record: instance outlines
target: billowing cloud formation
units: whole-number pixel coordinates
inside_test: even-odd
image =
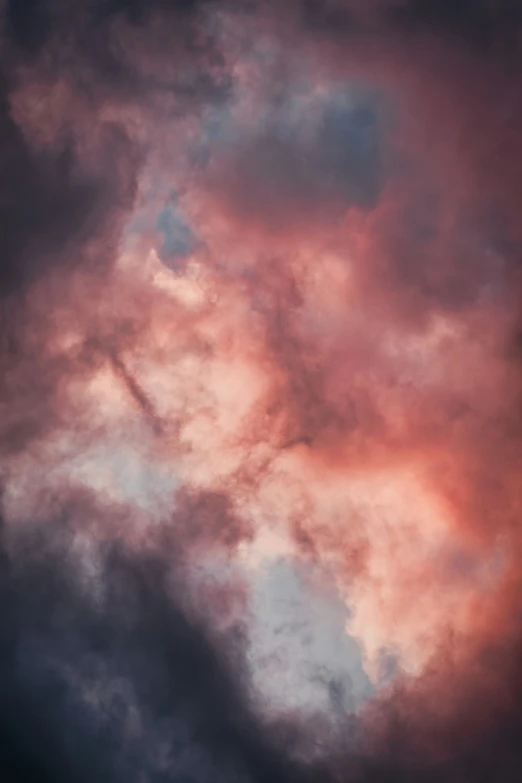
[[[0,468],[2,525],[0,762],[5,780],[209,781],[519,780],[520,746],[520,472],[522,465],[520,334],[521,81],[520,8],[518,2],[297,0],[286,3],[190,2],[15,0],[2,3],[0,74],[0,325]]]

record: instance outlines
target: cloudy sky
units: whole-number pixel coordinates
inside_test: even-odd
[[[0,0],[0,779],[8,783],[440,783],[515,783],[522,773],[522,268],[522,2],[507,0]]]

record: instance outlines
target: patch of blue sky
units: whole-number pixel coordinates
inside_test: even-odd
[[[250,176],[259,178],[263,192],[285,193],[292,203],[323,203],[325,198],[370,208],[376,202],[385,176],[382,153],[382,135],[390,120],[382,100],[372,89],[360,84],[334,83],[314,87],[299,78],[274,91],[263,110],[256,107],[252,122],[245,120],[245,112],[223,114],[210,125],[202,147],[207,153],[202,158],[202,165],[223,151],[233,155],[236,148],[244,155],[248,149],[246,161]]]
[[[196,248],[198,243],[195,233],[182,214],[179,208],[176,194],[171,194],[160,210],[152,209],[149,203],[144,199],[143,204],[134,213],[124,229],[122,241],[124,251],[130,253],[145,233],[156,237],[156,250],[161,261],[167,266],[173,268]]]
[[[178,209],[175,200],[171,200],[161,211],[157,217],[155,227],[161,239],[161,243],[158,252],[159,259],[168,266],[176,266],[177,262],[187,257],[196,247],[197,241],[194,233]]]

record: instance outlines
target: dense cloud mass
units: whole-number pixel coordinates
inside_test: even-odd
[[[28,781],[229,783],[514,782],[522,775],[522,491],[522,283],[519,259],[522,246],[522,4],[514,0],[361,0],[2,0],[0,23],[0,778],[8,783]]]

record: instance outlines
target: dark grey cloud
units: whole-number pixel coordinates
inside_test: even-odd
[[[432,39],[441,37],[479,53],[490,53],[493,49],[503,45],[514,51],[517,47],[516,32],[522,21],[522,10],[518,0],[373,0],[369,4],[358,0],[297,0],[301,18],[310,30],[321,35],[325,34],[335,38],[342,36],[354,40],[361,37],[370,41],[374,35],[400,36],[408,46],[415,37],[422,36]]]
[[[0,580],[0,775],[12,783],[36,780],[86,783],[100,778],[107,781],[190,781],[194,783],[312,783],[316,781],[429,782],[464,779],[479,783],[499,780],[516,783],[522,765],[520,729],[520,645],[493,644],[482,652],[483,660],[473,662],[487,674],[472,692],[459,688],[459,670],[448,672],[443,689],[452,688],[458,709],[448,714],[444,709],[444,690],[434,695],[434,709],[418,711],[418,695],[395,686],[395,694],[373,709],[384,736],[370,737],[360,748],[351,744],[357,727],[351,717],[350,676],[338,677],[330,661],[344,654],[352,659],[354,676],[361,676],[359,654],[350,642],[338,636],[339,650],[329,649],[324,677],[341,734],[322,741],[331,744],[326,760],[303,762],[303,756],[315,757],[312,745],[303,753],[306,737],[320,738],[327,729],[320,721],[299,726],[288,716],[258,719],[252,710],[246,666],[246,637],[240,628],[216,636],[189,607],[182,571],[176,576],[175,536],[166,537],[174,556],[166,560],[161,554],[130,554],[119,541],[95,542],[96,565],[89,565],[74,545],[74,536],[81,533],[85,515],[110,525],[111,513],[84,494],[41,527],[28,523],[20,529],[4,528]],[[273,615],[275,634],[292,634],[293,626],[308,619],[304,605],[300,611]],[[510,698],[491,700],[491,671],[503,680],[509,673]],[[305,646],[313,643],[316,626],[298,628],[296,641]]]
[[[423,32],[431,36],[444,35],[451,37],[460,43],[478,51],[487,52],[501,41],[505,44],[515,44],[514,32],[522,20],[521,9],[519,4],[510,0],[497,2],[489,0],[416,0],[406,0],[406,2],[384,3],[384,21],[407,34]]]
[[[70,550],[71,518],[52,531],[12,537],[8,555],[4,548],[0,602],[1,621],[0,720],[0,773],[5,781],[47,780],[52,781],[132,780],[177,781],[293,781],[292,765],[260,734],[245,701],[239,672],[229,670],[226,657],[215,651],[203,628],[176,605],[176,595],[169,589],[168,568],[156,558],[126,556],[119,545],[109,545],[100,558],[100,571],[97,576],[102,586],[103,602],[97,604],[81,578],[82,568]]]
[[[116,128],[108,132],[104,141],[105,151],[99,151],[113,160],[113,165],[104,177],[84,171],[76,156],[73,138],[65,139],[59,151],[33,151],[11,117],[6,95],[0,103],[1,165],[3,175],[0,194],[0,215],[2,256],[0,270],[0,289],[4,296],[21,290],[50,265],[67,265],[81,259],[81,245],[92,237],[107,230],[119,208],[130,207],[133,199],[133,180],[125,181],[118,177],[118,165],[122,162],[134,166],[135,152],[129,139]]]
[[[206,2],[161,2],[85,0],[72,5],[54,0],[8,0],[4,11],[3,26],[4,37],[0,71],[0,167],[2,174],[0,197],[1,252],[0,291],[7,293],[24,287],[49,264],[69,263],[81,257],[81,244],[112,229],[106,240],[108,262],[121,225],[114,222],[133,206],[136,179],[144,156],[122,123],[106,124],[96,151],[98,165],[94,168],[79,152],[75,127],[98,123],[98,110],[112,101],[143,102],[157,91],[174,95],[181,111],[199,101],[217,98],[220,88],[211,73],[219,74],[219,52],[211,38],[198,27],[198,14]],[[76,116],[79,108],[72,102],[59,119],[53,149],[35,147],[13,113],[12,99],[26,70],[31,68],[35,80],[42,78],[57,86],[65,77],[83,100],[84,116]],[[160,11],[165,40],[158,43],[154,20]],[[123,46],[121,34],[130,38]],[[140,40],[139,51],[133,40]],[[172,70],[172,60],[179,62]]]

